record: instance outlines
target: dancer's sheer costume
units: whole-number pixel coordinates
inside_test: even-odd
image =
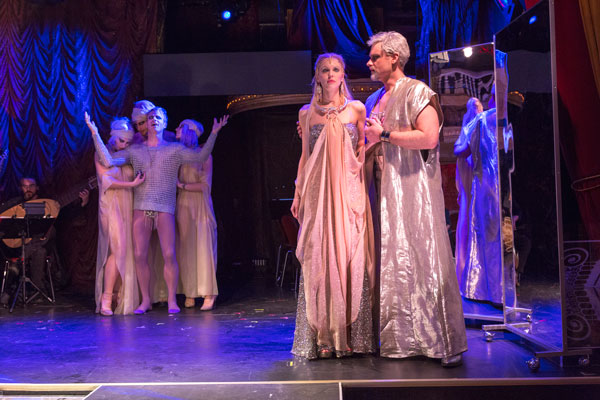
[[[212,163],[210,158],[204,164],[196,163],[185,164],[181,166],[179,173],[179,180],[183,183],[207,183],[209,188],[207,192],[178,190],[176,215],[178,230],[177,255],[180,271],[180,285],[178,293],[183,293],[189,298],[202,297],[212,295],[218,295],[218,290],[216,278],[217,258],[217,226],[210,194],[211,180],[211,171],[206,169]]]
[[[104,277],[105,267],[109,254],[113,254],[120,279],[117,302],[114,314],[131,314],[139,304],[139,297],[133,250],[132,235],[133,191],[129,188],[111,188],[114,181],[133,181],[133,169],[128,165],[121,167],[104,168],[97,165],[97,173],[99,193],[98,222],[99,226],[97,256],[95,293],[96,307],[96,312],[100,312],[102,295],[104,291]]]

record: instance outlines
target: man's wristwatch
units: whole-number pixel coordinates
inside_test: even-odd
[[[380,141],[385,142],[389,142],[390,140],[390,131],[385,131],[385,130],[381,132],[380,137]]]

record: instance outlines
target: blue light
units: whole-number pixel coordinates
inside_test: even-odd
[[[228,20],[230,19],[232,15],[230,11],[228,10],[224,10],[221,15],[223,20]]]
[[[536,22],[537,18],[535,15],[533,16],[529,19],[529,24],[532,24]]]

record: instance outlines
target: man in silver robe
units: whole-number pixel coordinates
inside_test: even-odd
[[[469,299],[491,302],[497,304],[502,304],[502,268],[503,264],[501,234],[501,218],[498,146],[496,132],[496,108],[478,114],[468,123],[463,126],[459,137],[454,144],[454,153],[457,157],[456,184],[459,194],[459,214],[456,232],[456,269],[461,295]]]
[[[377,200],[373,202],[374,220],[379,227],[376,231],[380,269],[380,354],[385,357],[398,358],[418,356],[440,359],[443,366],[450,367],[462,364],[462,353],[467,350],[466,332],[462,310],[462,306],[448,234],[446,229],[439,157],[439,133],[443,118],[437,95],[426,85],[405,75],[403,70],[410,54],[406,39],[398,32],[383,32],[372,36],[368,43],[371,48],[367,65],[371,71],[371,79],[382,82],[385,86],[370,96],[366,103],[368,117],[365,132],[374,160],[374,182],[377,189]]]

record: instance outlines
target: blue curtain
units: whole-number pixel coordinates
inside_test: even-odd
[[[292,47],[305,49],[309,48],[315,53],[334,52],[342,55],[346,61],[348,74],[352,77],[366,77],[369,72],[365,64],[368,58],[368,47],[366,43],[372,32],[371,28],[366,19],[360,0],[299,0],[295,6],[291,25],[289,29],[288,42]]]
[[[130,115],[132,103],[141,92],[142,54],[157,51],[161,30],[163,6],[161,0],[102,0],[51,2],[34,2],[23,0],[2,0],[0,6],[0,196],[5,199],[17,194],[18,179],[23,175],[32,176],[50,193],[63,191],[75,181],[95,174],[91,157],[91,139],[82,117],[86,109],[103,130],[115,115]]]

